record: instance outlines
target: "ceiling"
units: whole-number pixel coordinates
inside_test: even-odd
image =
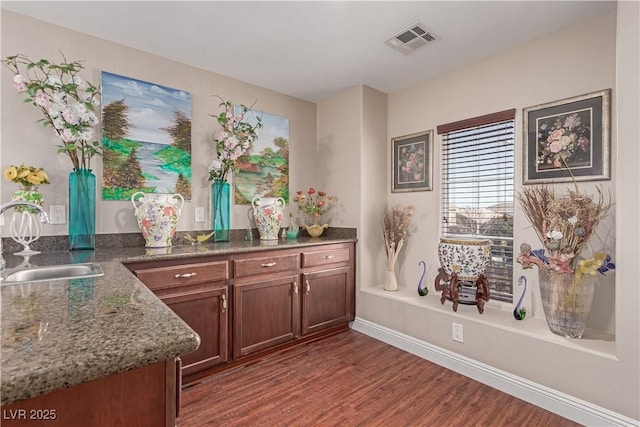
[[[616,8],[614,1],[258,1],[2,1],[2,8],[227,76],[313,102],[318,102],[355,85],[364,84],[386,93],[392,93],[575,24]],[[417,21],[442,38],[406,56],[384,44],[384,40]]]

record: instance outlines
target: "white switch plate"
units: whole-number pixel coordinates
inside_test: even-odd
[[[53,225],[58,224],[66,224],[66,214],[65,205],[51,205],[49,209],[49,223]]]
[[[452,339],[455,341],[463,343],[463,325],[455,323],[452,323]]]
[[[195,222],[204,222],[204,207],[196,207],[195,210]]]

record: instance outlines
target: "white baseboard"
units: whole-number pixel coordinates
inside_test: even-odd
[[[640,426],[638,421],[550,388],[533,382],[466,357],[360,318],[356,318],[351,327],[355,330],[456,372],[542,408],[579,423],[588,426]]]

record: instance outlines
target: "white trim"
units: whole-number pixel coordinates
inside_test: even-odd
[[[640,422],[620,414],[550,388],[533,382],[450,351],[436,346],[361,318],[356,318],[351,325],[352,329],[408,352],[523,400],[586,426],[640,426]]]

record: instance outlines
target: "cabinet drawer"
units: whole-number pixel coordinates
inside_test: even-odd
[[[186,264],[153,268],[146,268],[133,271],[139,279],[148,287],[153,290],[207,282],[225,280],[229,278],[228,263],[227,261],[210,262],[193,264]]]
[[[234,260],[234,277],[238,278],[243,277],[265,274],[296,270],[298,267],[298,254],[288,254],[286,255],[277,255],[265,257],[240,259]]]
[[[302,254],[302,267],[308,267],[331,264],[338,263],[348,262],[350,258],[350,253],[349,248],[336,248],[322,251],[304,252]]]

